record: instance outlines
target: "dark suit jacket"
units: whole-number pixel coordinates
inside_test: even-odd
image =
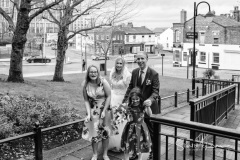
[[[157,114],[160,113],[159,98],[159,90],[160,86],[159,77],[158,73],[154,70],[152,68],[148,67],[146,75],[144,81],[143,81],[141,89],[143,97],[143,100],[150,99],[152,102],[151,108],[153,114]],[[131,80],[125,95],[123,101],[123,103],[126,103],[128,101],[128,97],[131,90],[135,87],[137,87],[137,81],[139,76],[139,72],[140,68],[137,68],[132,71],[132,75]]]

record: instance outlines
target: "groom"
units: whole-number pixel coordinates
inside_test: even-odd
[[[128,101],[128,97],[130,92],[134,87],[138,87],[141,89],[143,97],[144,103],[142,104],[148,107],[151,107],[152,111],[153,114],[157,114],[160,113],[159,102],[158,100],[159,96],[159,89],[160,85],[158,73],[154,70],[151,68],[147,66],[148,57],[147,53],[143,52],[141,52],[137,54],[137,61],[139,68],[137,68],[132,71],[132,75],[131,80],[123,100],[123,105],[127,103]],[[152,141],[153,141],[153,126],[148,117],[146,113],[145,115],[145,119],[144,120],[148,127]],[[148,159],[148,160],[152,160],[152,150],[151,152]]]

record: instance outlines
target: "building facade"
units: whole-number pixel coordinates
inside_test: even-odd
[[[240,70],[240,63],[237,61],[240,60],[240,23],[232,18],[221,15],[222,16],[213,15],[208,17],[201,15],[197,15],[195,28],[196,32],[195,39],[196,63],[196,67],[206,68],[221,69],[236,70]],[[173,64],[178,64],[182,66],[192,65],[193,55],[193,18],[189,19],[189,20],[182,23],[173,23]]]
[[[168,51],[172,51],[173,45],[173,32],[172,28],[167,28],[166,30],[161,33],[159,37],[160,37],[159,42],[157,42],[163,46],[163,50]]]
[[[144,26],[140,27],[134,27],[132,23],[131,22],[125,27],[120,28],[124,31],[125,35],[124,41],[125,45],[125,52],[128,53],[136,53],[140,51],[144,51],[151,54],[155,53],[155,45],[154,47],[155,40],[155,36],[154,32]]]

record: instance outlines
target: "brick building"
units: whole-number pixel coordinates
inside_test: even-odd
[[[240,56],[240,23],[234,18],[222,15],[218,16],[216,15],[208,16],[200,15],[200,14],[196,16],[196,22],[195,29],[197,34],[194,36],[197,36],[195,41],[196,55],[196,66],[203,68],[223,69],[236,70],[240,70],[240,62],[239,64]],[[193,53],[192,55],[193,45],[193,17],[186,22],[186,12],[181,11],[181,23],[173,23],[173,60],[174,64],[178,63],[180,66],[187,66],[187,62],[189,62],[189,65],[192,65]]]

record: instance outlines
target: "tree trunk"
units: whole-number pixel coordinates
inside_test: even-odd
[[[67,27],[62,27],[64,28],[60,28],[58,34],[57,50],[57,54],[55,70],[54,74],[53,81],[57,81],[60,82],[64,81],[63,77],[63,73],[64,61],[66,52],[68,45],[67,39],[68,29],[65,28]]]
[[[12,46],[11,57],[9,73],[8,80],[6,81],[17,82],[24,82],[22,70],[22,62],[25,44],[27,40],[26,35],[29,28],[29,11],[30,11],[29,7],[31,7],[30,4],[28,5],[23,6],[18,14],[17,22],[15,32],[14,30],[14,35],[12,39]]]

